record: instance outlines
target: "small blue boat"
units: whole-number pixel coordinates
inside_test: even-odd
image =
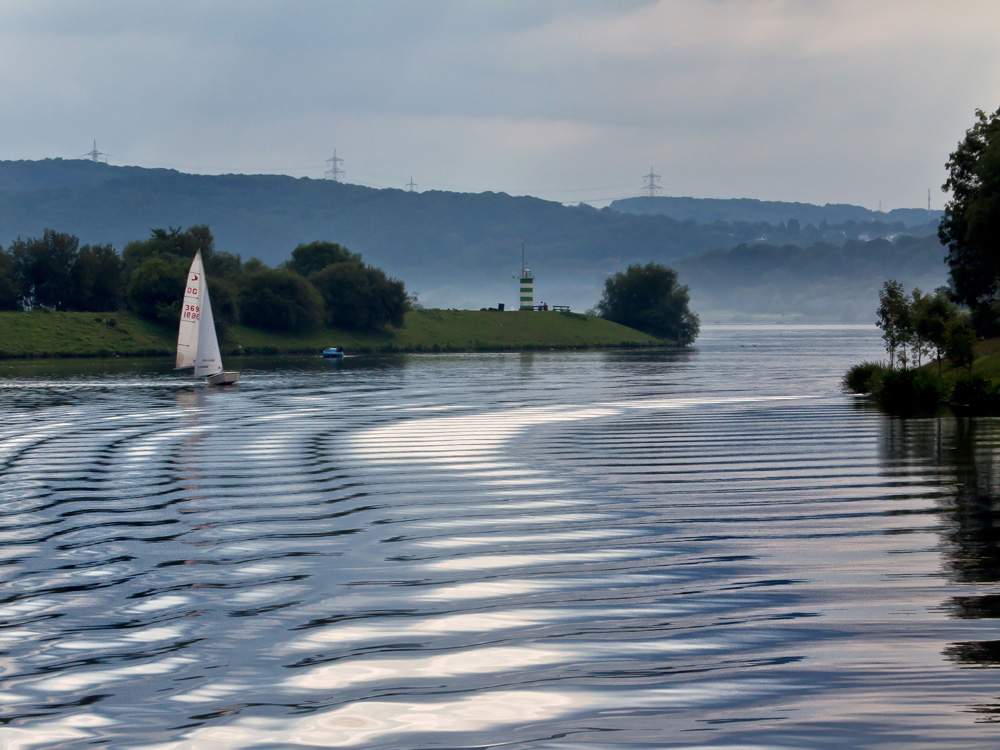
[[[342,359],[344,356],[344,351],[342,346],[338,346],[336,347],[329,347],[323,351],[322,355],[324,359]]]

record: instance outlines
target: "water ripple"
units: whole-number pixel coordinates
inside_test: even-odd
[[[999,711],[990,672],[999,662],[993,629],[1000,568],[993,501],[1000,492],[1000,426],[984,420],[971,436],[959,422],[889,420],[836,390],[839,373],[866,349],[877,359],[878,338],[868,329],[709,331],[697,350],[685,352],[422,356],[350,361],[333,371],[314,361],[245,369],[237,390],[198,389],[163,374],[8,380],[0,439],[0,746],[21,748],[384,747],[803,747],[979,747],[990,744],[986,719]]]

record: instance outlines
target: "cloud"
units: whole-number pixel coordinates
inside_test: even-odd
[[[324,2],[128,2],[105,0],[80,3],[37,0],[0,3],[0,125],[5,133],[0,159],[76,156],[89,148],[92,137],[120,163],[173,166],[189,171],[279,171],[319,177],[335,147],[350,175],[372,184],[403,185],[412,175],[419,184],[532,193],[567,200],[596,198],[609,184],[634,194],[641,185],[640,175],[653,163],[669,193],[876,204],[913,205],[943,181],[943,164],[978,108],[995,109],[1000,50],[994,39],[1000,7],[991,2],[816,0],[675,0],[623,2],[470,3],[457,0]]]

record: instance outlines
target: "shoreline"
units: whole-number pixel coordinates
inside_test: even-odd
[[[226,357],[307,355],[320,353],[326,346],[341,345],[351,354],[497,352],[561,350],[678,348],[677,344],[596,317],[570,312],[494,312],[447,310],[418,310],[407,313],[404,328],[375,331],[328,329],[282,333],[240,326],[218,326],[222,353]],[[32,311],[0,313],[0,360],[154,358],[174,356],[177,329],[139,318],[129,312],[72,312]]]

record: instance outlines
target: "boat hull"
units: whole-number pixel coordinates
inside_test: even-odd
[[[238,382],[239,376],[239,372],[233,371],[225,371],[206,377],[206,385],[230,385]]]

